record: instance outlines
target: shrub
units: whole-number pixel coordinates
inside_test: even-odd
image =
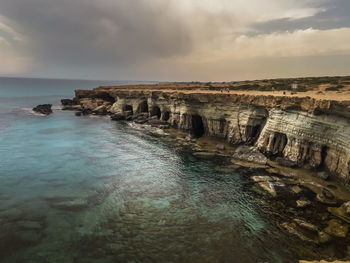
[[[345,86],[341,85],[338,85],[336,86],[332,86],[325,89],[327,91],[338,91]]]

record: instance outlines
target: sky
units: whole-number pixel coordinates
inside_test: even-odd
[[[0,0],[0,76],[14,76],[81,79],[118,80],[203,81],[227,81],[287,77],[337,75],[350,75],[350,0],[97,0]]]

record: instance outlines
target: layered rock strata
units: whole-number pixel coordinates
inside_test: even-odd
[[[199,137],[204,135],[224,139],[228,142],[236,145],[243,144],[253,146],[270,158],[275,159],[282,165],[327,170],[332,177],[340,180],[345,184],[349,184],[350,178],[350,101],[343,101],[317,100],[309,97],[265,96],[242,95],[226,93],[185,92],[170,90],[133,89],[129,90],[115,87],[101,87],[93,90],[77,90],[74,100],[79,104],[83,113],[90,114],[111,114],[116,119],[136,120],[140,123],[148,122],[148,118],[181,130],[187,131],[194,137]]]

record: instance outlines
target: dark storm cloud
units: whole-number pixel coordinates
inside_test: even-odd
[[[188,53],[192,45],[190,33],[185,26],[172,10],[172,6],[166,1],[159,1],[153,6],[151,1],[141,0],[116,1],[110,0],[91,1],[87,0],[0,0],[0,14],[13,21],[17,31],[26,36],[29,42],[26,52],[30,52],[32,57],[49,64],[68,64],[83,65],[87,63],[94,63],[94,65],[118,64],[130,63],[147,57],[166,57]]]
[[[328,56],[335,63],[340,60],[337,55],[350,54],[349,43],[350,21],[347,13],[350,8],[350,0],[253,0],[249,1],[235,0],[0,0],[0,74],[17,74],[23,76],[66,77],[71,78],[164,80],[185,78],[191,81],[191,76],[199,76],[203,79],[231,79],[233,72],[240,72],[238,76],[254,70],[251,75],[261,76],[260,70],[244,62],[270,59],[283,60],[287,57],[296,57],[300,60],[305,56]],[[310,67],[315,75],[322,71],[316,61],[314,67]],[[269,62],[271,72],[281,70],[279,66]],[[343,71],[337,68],[338,72],[342,72],[350,67],[345,65]],[[318,30],[308,30],[311,27]],[[287,19],[275,20],[282,17]]]
[[[277,32],[292,31],[300,29],[301,30],[311,28],[323,30],[341,28],[350,26],[350,17],[349,13],[350,9],[350,0],[329,0],[318,6],[320,8],[324,8],[324,12],[320,12],[313,16],[299,19],[292,19],[286,18],[275,20],[270,21],[262,23],[257,23],[252,26],[252,32],[250,32],[250,35],[263,34],[267,34]]]

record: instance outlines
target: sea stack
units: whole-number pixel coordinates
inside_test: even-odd
[[[52,113],[52,108],[51,110],[52,104],[42,104],[40,105],[39,105],[33,108],[33,111],[46,115],[48,115]]]

